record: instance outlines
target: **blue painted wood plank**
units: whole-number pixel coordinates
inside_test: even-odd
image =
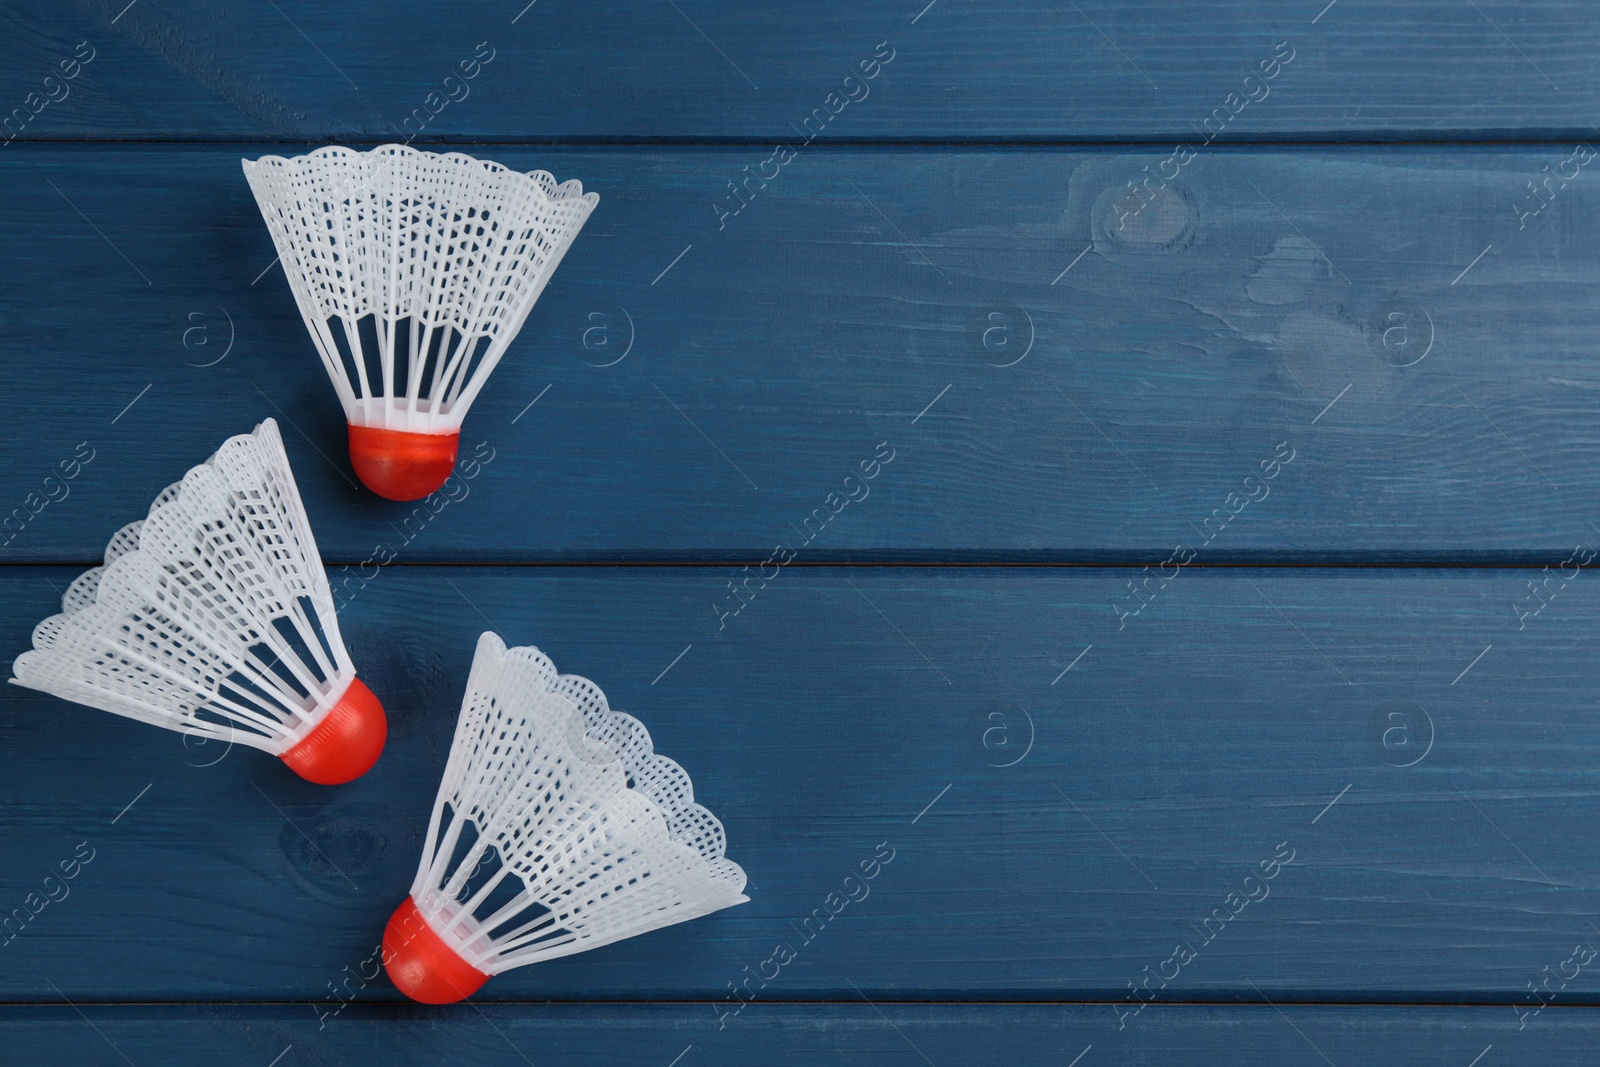
[[[0,244],[12,281],[0,301],[9,354],[0,560],[93,561],[111,532],[226,437],[279,417],[328,560],[763,561],[781,544],[804,560],[1131,561],[1404,561],[1557,563],[1597,535],[1588,503],[1600,490],[1594,410],[1600,234],[1588,173],[1565,146],[1210,151],[1162,191],[1127,199],[1124,184],[1160,159],[1149,151],[816,149],[720,226],[712,205],[752,156],[748,149],[492,149],[489,157],[584,179],[604,199],[466,422],[466,449],[490,460],[429,509],[389,505],[356,486],[347,465],[342,418],[237,165],[261,147],[13,146],[0,173],[8,220]],[[1550,167],[1579,175],[1534,213],[1524,187]],[[48,476],[84,448],[94,456],[70,484]]]
[[[1169,2],[1061,4],[1016,0],[999,9],[925,0],[814,3],[802,15],[784,7],[698,0],[646,6],[626,2],[457,4],[215,5],[183,0],[80,0],[45,6],[11,3],[0,14],[0,104],[23,109],[21,138],[184,138],[273,137],[288,141],[409,136],[423,140],[746,139],[906,140],[1109,139],[1189,140],[1219,132],[1228,139],[1589,137],[1599,85],[1592,6],[1580,0],[1454,4],[1341,0],[1268,6],[1233,0],[1199,6]],[[82,41],[96,57],[71,83],[44,84]]]
[[[1521,1031],[1507,1008],[1153,1005],[1137,1024],[1120,1031],[1103,1005],[918,1005],[861,1003],[766,1006],[719,1030],[709,1004],[639,1005],[495,1005],[393,1010],[353,1006],[320,1029],[309,1005],[85,1006],[81,1016],[68,1007],[9,1009],[8,1046],[38,1067],[125,1067],[125,1063],[267,1063],[279,1055],[278,1067],[380,1063],[396,1066],[467,1062],[496,1067],[552,1062],[700,1067],[719,1064],[971,1065],[990,1064],[1089,1067],[1110,1064],[1240,1067],[1329,1062],[1345,1067],[1402,1063],[1423,1067],[1484,1067],[1511,1062],[1587,1063],[1600,1033],[1594,1011],[1547,1011]]]
[[[46,905],[5,945],[0,998],[9,1001],[71,1000],[316,1000],[397,998],[370,962],[386,917],[409,886],[477,633],[492,626],[511,643],[538,643],[563,670],[592,677],[692,774],[698,798],[726,823],[730,855],[749,872],[751,902],[696,922],[495,978],[485,999],[700,999],[739,1014],[743,1000],[1095,999],[1129,1014],[1145,999],[1519,1002],[1600,935],[1592,927],[1600,864],[1581,829],[1600,817],[1592,754],[1600,739],[1587,651],[1600,636],[1600,587],[1585,569],[1529,618],[1513,613],[1527,574],[1500,570],[1184,569],[1143,589],[1149,606],[1124,619],[1130,571],[990,568],[784,568],[720,626],[714,610],[734,573],[726,568],[397,568],[354,590],[340,617],[356,666],[390,711],[390,748],[372,773],[345,788],[313,787],[257,752],[186,747],[181,736],[7,686],[0,701],[1,831],[0,912],[26,906],[62,862],[81,861],[66,898]],[[62,568],[8,568],[0,577],[0,647],[20,650],[70,575]],[[1564,1003],[1597,1001],[1587,973],[1550,991]],[[893,852],[864,883],[860,865]]]

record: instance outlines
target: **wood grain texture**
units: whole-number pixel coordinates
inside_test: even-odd
[[[97,55],[59,104],[47,105],[20,134],[27,138],[138,139],[268,137],[288,141],[416,136],[424,140],[789,139],[815,108],[837,110],[820,135],[828,140],[1190,140],[1217,108],[1236,112],[1227,139],[1362,139],[1590,136],[1600,75],[1592,46],[1596,13],[1584,0],[1461,4],[1328,0],[1268,6],[1237,0],[1206,4],[1012,1],[1003,11],[942,0],[819,1],[804,8],[688,0],[675,4],[537,2],[212,5],[188,0],[77,0],[43,7],[13,2],[0,11],[0,103],[20,108],[79,42],[91,41]],[[863,88],[844,83],[882,42],[895,58]],[[1247,82],[1282,44],[1293,59],[1267,86]],[[471,80],[459,79],[482,45],[494,57]]]
[[[390,712],[390,746],[374,772],[345,788],[312,787],[263,754],[193,740],[8,686],[0,694],[0,1061],[34,1064],[929,1064],[1587,1064],[1600,1027],[1600,860],[1583,831],[1600,817],[1593,652],[1600,639],[1597,419],[1596,7],[1588,0],[1251,3],[858,1],[786,5],[545,0],[463,4],[75,0],[44,6],[0,0],[0,303],[10,402],[0,426],[0,659],[16,652],[113,532],[226,437],[278,417],[326,560],[353,659]],[[494,980],[471,1006],[430,1010],[404,1002],[375,966],[382,923],[409,886],[477,634],[489,627],[596,681],[689,771],[750,877],[748,905]],[[465,424],[466,468],[429,505],[390,506],[354,484],[338,412],[239,169],[239,157],[398,139],[580,178],[602,203]]]
[[[93,561],[112,531],[228,436],[278,416],[326,559],[359,564],[387,541],[401,561],[763,561],[783,542],[807,560],[1161,562],[1182,543],[1206,562],[1559,562],[1594,537],[1598,388],[1586,346],[1599,325],[1600,223],[1587,169],[1531,217],[1512,211],[1521,185],[1570,157],[1566,146],[1211,151],[1194,158],[1161,194],[1127,201],[1124,182],[1160,158],[1146,151],[812,149],[720,228],[712,201],[754,156],[749,149],[494,149],[505,163],[580,177],[603,194],[600,207],[465,423],[465,441],[495,457],[440,515],[385,503],[353,483],[342,418],[237,165],[260,145],[208,147],[14,146],[0,175],[8,222],[0,240],[13,282],[0,297],[0,319],[11,336],[0,517],[25,509],[0,549],[4,561]],[[43,478],[85,441],[96,455],[62,499],[44,506]],[[866,488],[847,488],[882,445],[896,456]],[[1297,455],[1269,487],[1258,483],[1282,441]]]
[[[1111,603],[1125,592],[1126,572],[943,568],[786,568],[719,631],[710,606],[723,592],[727,569],[395,567],[381,572],[340,616],[355,663],[391,714],[390,748],[371,774],[345,788],[312,787],[260,753],[186,747],[181,736],[8,686],[0,706],[4,911],[20,906],[82,842],[94,851],[62,901],[48,905],[4,949],[0,998],[11,1001],[73,1000],[318,1000],[372,957],[386,915],[408,889],[478,631],[493,627],[511,643],[538,643],[562,670],[590,676],[692,774],[697,797],[725,821],[731,856],[749,872],[751,902],[699,921],[494,979],[485,1000],[713,1000],[735,1009],[731,984],[768,971],[759,999],[977,1000],[1105,1000],[1136,1008],[1128,984],[1165,969],[1160,999],[1515,1002],[1599,935],[1590,925],[1600,892],[1600,860],[1572,832],[1600,817],[1592,754],[1600,738],[1589,652],[1600,639],[1600,584],[1584,572],[1520,630],[1509,607],[1522,576],[1497,571],[1187,570],[1119,631]],[[0,579],[3,646],[19,650],[70,575],[62,569],[10,568]],[[894,854],[850,903],[848,879],[885,847]],[[1558,991],[1561,1004],[1598,1000],[1586,970]],[[357,1000],[395,1000],[397,993],[370,966]],[[772,966],[780,942],[798,958]],[[1172,965],[1180,943],[1198,958]]]
[[[280,1065],[338,1066],[371,1064],[377,1048],[386,1067],[431,1067],[442,1062],[518,1067],[545,1062],[689,1067],[839,1063],[966,1065],[1006,1064],[1027,1067],[1230,1064],[1240,1067],[1329,1062],[1345,1067],[1377,1067],[1401,1062],[1419,1067],[1462,1067],[1506,1062],[1587,1063],[1600,1032],[1594,1010],[1549,1011],[1520,1033],[1511,1011],[1496,1008],[1369,1008],[1288,1006],[1152,1006],[1138,1024],[1119,1032],[1104,1006],[854,1004],[768,1005],[719,1031],[710,1005],[491,1005],[428,1009],[353,1006],[321,1030],[308,1005],[87,1007],[81,1016],[67,1006],[9,1009],[8,1048],[38,1067],[126,1067],[126,1063],[210,1064],[221,1062],[264,1065],[281,1055]]]

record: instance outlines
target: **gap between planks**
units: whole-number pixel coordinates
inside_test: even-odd
[[[1417,1010],[1422,1009],[1449,1009],[1472,1010],[1510,1005],[1512,993],[1459,993],[1455,999],[1416,998],[1400,1000],[1279,998],[1269,1001],[1228,995],[1227,991],[1214,991],[1210,998],[1152,1000],[1146,1006],[1182,1008],[1227,1008],[1275,1010],[1280,1007]],[[873,997],[870,1003],[880,1006],[937,1009],[951,1007],[1098,1007],[1127,1005],[1127,998],[1031,998],[975,999],[970,997],[902,999]],[[522,1007],[545,1008],[701,1006],[726,1002],[707,999],[493,999],[475,998],[474,1003],[492,1007]],[[324,1004],[325,1000],[73,1000],[78,1007],[172,1009],[205,1006],[246,1009],[314,1006]],[[861,999],[818,998],[776,998],[761,1002],[773,1007],[861,1007]],[[369,1011],[392,1009],[430,1011],[427,1005],[399,999],[365,1001],[348,1005]],[[72,1006],[50,1001],[0,1000],[0,1009],[17,1008],[70,1012]],[[1600,1000],[1575,1000],[1563,1004],[1547,1003],[1545,1008],[1578,1011],[1600,1010]]]
[[[1271,562],[1267,561],[1191,562],[1185,568],[1217,571],[1287,569],[1328,571],[1351,570],[1407,570],[1418,571],[1463,570],[1505,571],[1545,569],[1552,561],[1532,560],[1509,562],[1459,562],[1432,560],[1420,561]],[[1144,560],[1069,562],[1037,561],[887,560],[831,560],[791,561],[784,568],[920,568],[975,569],[1123,570],[1159,567],[1161,559]],[[377,565],[384,569],[473,568],[718,568],[741,569],[760,565],[764,560],[753,558],[747,561],[729,560],[449,560],[392,562]],[[104,565],[103,559],[89,560],[0,561],[0,574],[6,570],[55,567],[90,569]],[[324,569],[359,566],[371,561],[323,559]]]
[[[1506,146],[1531,148],[1560,146],[1592,135],[1594,126],[1556,128],[1536,136],[1502,138],[1486,135],[1439,136],[1437,131],[1398,131],[1379,135],[1375,130],[1347,138],[1328,135],[1328,131],[1288,132],[1214,139],[1206,148],[1285,149],[1367,147],[1381,148]],[[1178,130],[1135,137],[1062,137],[1019,135],[1011,138],[956,138],[816,137],[809,146],[832,148],[982,149],[1087,148],[1147,150],[1193,139],[1193,130]],[[575,149],[622,147],[655,148],[770,148],[780,131],[764,136],[709,137],[705,136],[664,137],[551,135],[547,136],[507,136],[475,135],[418,137],[407,143],[422,146],[518,146],[569,147]],[[322,131],[298,138],[176,137],[32,137],[22,134],[9,143],[45,146],[165,147],[212,146],[289,146],[301,149],[324,142],[353,146],[376,146],[395,143],[395,138],[369,135],[348,136],[337,131]]]

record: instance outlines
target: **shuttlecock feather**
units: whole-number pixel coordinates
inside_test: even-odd
[[[334,145],[294,158],[271,156],[242,162],[302,315],[345,409],[354,467],[369,487],[390,499],[416,499],[438,489],[452,471],[462,420],[599,199],[574,180],[558,184],[547,171],[523,173],[460,153],[437,154],[391,143],[365,152]]]
[[[454,740],[411,893],[388,923],[383,953],[390,975],[408,996],[429,1003],[448,1003],[468,996],[493,974],[598,947],[744,902],[745,872],[726,857],[722,823],[695,800],[690,778],[676,762],[654,753],[649,733],[636,718],[610,709],[602,691],[586,678],[561,674],[536,647],[509,648],[492,632],[480,638]]]
[[[279,756],[305,778],[329,784],[345,781],[367,771],[383,747],[387,725],[380,704],[357,676],[340,636],[328,582],[274,421],[268,418],[252,434],[236,436],[157,497],[146,518],[120,528],[107,546],[104,565],[85,572],[68,587],[60,613],[44,620],[34,629],[33,648],[15,660],[13,683],[186,734],[250,746]]]

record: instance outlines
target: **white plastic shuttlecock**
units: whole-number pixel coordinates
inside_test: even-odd
[[[459,153],[437,154],[391,143],[363,153],[336,145],[289,159],[273,156],[241,162],[272,236],[298,306],[345,409],[353,467],[370,489],[389,499],[415,500],[437,490],[453,471],[462,420],[599,199],[574,180],[559,184],[547,171],[521,173]]]
[[[507,648],[496,634],[484,633],[479,641],[458,725],[412,890],[386,925],[383,959],[394,984],[414,1000],[438,1005],[470,997],[492,974],[602,946],[744,902],[745,872],[724,856],[724,827],[694,796],[690,778],[676,762],[654,753],[650,736],[636,718],[610,709],[601,690],[585,678],[562,674],[534,647]]]
[[[104,564],[77,577],[63,597],[63,612],[43,620],[33,631],[33,648],[14,662],[12,683],[198,737],[244,744],[277,755],[301,776],[324,785],[349,781],[373,766],[388,733],[383,707],[357,676],[338,631],[333,600],[276,424],[269,418],[251,434],[236,436],[157,497],[146,518],[119,529],[107,547]]]

